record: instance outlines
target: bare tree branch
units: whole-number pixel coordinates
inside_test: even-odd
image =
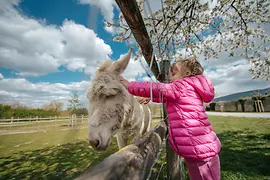
[[[242,15],[234,5],[232,4],[231,6],[238,14],[245,26],[245,29],[247,29],[247,25],[243,17],[242,16]]]

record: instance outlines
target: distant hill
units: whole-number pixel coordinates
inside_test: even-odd
[[[255,91],[257,95],[258,93],[262,95],[265,95],[265,93],[270,94],[270,86],[269,88],[263,89],[254,90],[243,92],[232,94],[225,96],[219,97],[214,99],[213,102],[223,101],[227,101],[238,100],[241,98],[251,97],[255,95],[254,94]]]

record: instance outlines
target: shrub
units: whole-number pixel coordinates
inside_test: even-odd
[[[5,118],[9,118],[13,117],[16,118],[21,117],[19,118],[30,117],[35,117],[37,116],[42,117],[57,116],[61,113],[53,111],[46,111],[42,109],[33,109],[19,108],[13,109],[10,105],[6,105],[0,104],[0,117],[1,119]]]
[[[215,108],[216,104],[217,103],[213,102],[211,103],[210,104],[210,111],[215,111]]]

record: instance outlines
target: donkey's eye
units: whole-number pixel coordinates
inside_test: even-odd
[[[107,94],[106,99],[110,99],[115,97],[115,95],[108,95]]]
[[[112,131],[114,131],[120,128],[118,127],[120,126],[116,125],[112,127]]]
[[[99,123],[95,123],[97,124],[91,124],[92,127],[97,127],[101,124]]]

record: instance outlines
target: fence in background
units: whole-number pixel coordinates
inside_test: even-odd
[[[61,116],[48,117],[44,117],[46,118],[35,116],[37,117],[21,118],[2,119],[0,119],[0,127],[9,127],[24,126],[31,125],[35,123],[53,123],[55,124],[59,122],[67,123],[68,125],[73,127],[73,126],[77,125],[78,122],[83,123],[86,119],[87,121],[88,116],[83,116],[85,115],[80,116],[76,116],[75,114],[71,116],[59,117]]]

